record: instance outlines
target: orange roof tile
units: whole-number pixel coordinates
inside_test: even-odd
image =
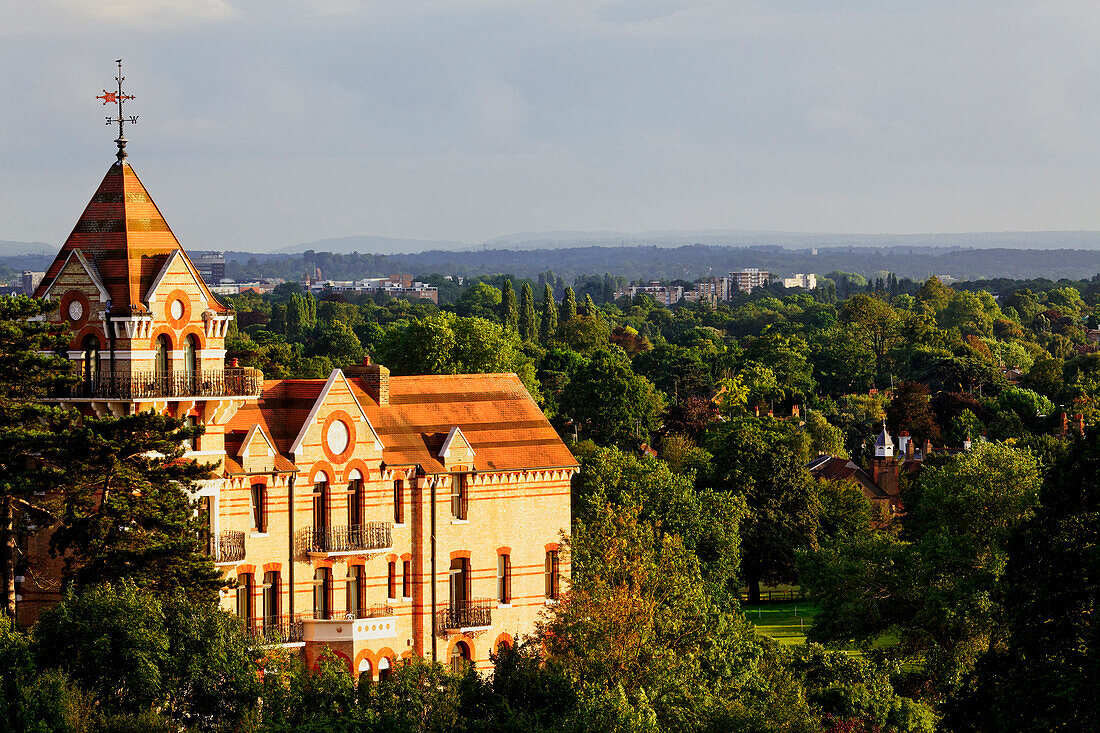
[[[187,259],[186,254],[143,185],[128,163],[115,163],[110,168],[35,292],[35,297],[42,297],[62,268],[71,251],[78,250],[97,271],[111,299],[112,313],[124,315],[147,311],[144,303],[149,289],[170,255],[178,250]],[[227,308],[211,293],[188,258],[188,266],[196,275],[212,309],[218,312],[227,312]]]
[[[383,461],[389,465],[420,465],[426,473],[446,473],[438,454],[449,431],[458,426],[475,453],[474,468],[479,471],[499,471],[575,467],[577,462],[515,374],[474,374],[390,377],[390,404],[381,406],[367,394],[358,378],[348,377],[348,382],[383,444]],[[258,423],[267,433],[285,456],[324,387],[326,379],[266,381],[260,402],[242,407],[227,426],[227,453],[237,448],[246,431]]]

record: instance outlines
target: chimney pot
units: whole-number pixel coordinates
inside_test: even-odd
[[[238,358],[232,358],[231,357],[229,366],[232,368],[238,368],[239,366],[239,362]]]

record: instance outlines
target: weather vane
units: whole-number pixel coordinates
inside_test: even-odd
[[[139,116],[134,115],[127,117],[123,117],[123,103],[135,98],[131,95],[124,94],[122,90],[122,83],[125,78],[122,74],[122,58],[115,61],[118,66],[118,75],[116,76],[117,92],[109,92],[104,89],[102,95],[96,96],[96,99],[102,99],[104,105],[111,104],[117,104],[117,117],[106,117],[106,125],[118,124],[119,135],[115,141],[118,147],[117,159],[121,164],[127,156],[125,149],[127,141],[123,133],[125,123],[136,124]]]

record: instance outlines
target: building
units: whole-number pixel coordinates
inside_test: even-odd
[[[680,301],[685,294],[682,286],[663,285],[658,281],[652,281],[648,284],[643,286],[630,286],[622,290],[617,291],[614,295],[615,298],[628,296],[632,298],[643,294],[654,299],[658,303],[666,306],[670,306]]]
[[[311,663],[325,646],[334,650],[352,671],[382,674],[400,658],[415,655],[488,669],[491,650],[533,630],[539,612],[556,602],[570,568],[558,549],[559,535],[570,527],[570,482],[577,463],[514,373],[391,377],[386,367],[368,362],[333,371],[327,379],[265,380],[261,372],[226,361],[224,338],[234,314],[213,294],[121,152],[34,293],[61,305],[50,317],[65,324],[73,334],[67,356],[77,363],[81,381],[53,401],[89,414],[125,414],[154,409],[207,428],[187,455],[217,467],[196,492],[210,531],[209,552],[227,580],[237,580],[237,590],[223,593],[222,606],[238,614],[251,633],[299,649]],[[45,605],[58,601],[56,585],[23,583],[18,620],[31,623]],[[48,533],[39,533],[28,547],[31,577],[48,577],[58,569],[47,553]]]
[[[747,268],[738,271],[729,273],[730,283],[730,297],[734,290],[749,293],[755,288],[765,286],[771,281],[771,273],[757,268]]]
[[[207,283],[215,286],[221,284],[226,278],[225,258],[224,253],[205,253],[200,256],[195,264],[200,274]]]
[[[783,278],[782,283],[784,287],[789,289],[794,288],[801,288],[811,290],[817,287],[816,274],[810,274],[796,273],[792,278]]]
[[[21,281],[22,293],[28,295],[32,295],[39,285],[45,274],[44,272],[39,272],[26,270],[21,273]]]

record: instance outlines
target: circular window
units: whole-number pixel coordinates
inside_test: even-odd
[[[84,306],[79,300],[73,299],[68,306],[68,316],[73,321],[79,321],[82,317],[84,313]]]
[[[344,453],[348,446],[349,442],[349,432],[348,427],[343,421],[335,420],[329,427],[326,439],[327,445],[331,452],[338,455]]]
[[[178,320],[184,316],[184,305],[182,301],[177,299],[171,303],[170,308],[171,317]]]

